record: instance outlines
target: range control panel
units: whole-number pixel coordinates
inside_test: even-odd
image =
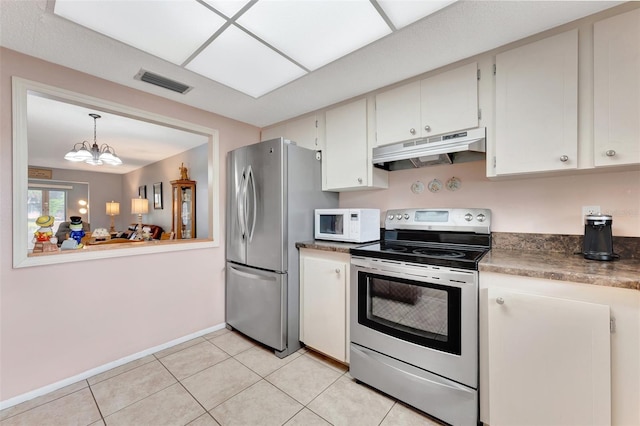
[[[401,229],[436,231],[471,232],[485,234],[490,234],[491,216],[491,210],[479,208],[428,209],[393,209],[386,212],[385,226],[386,230]]]

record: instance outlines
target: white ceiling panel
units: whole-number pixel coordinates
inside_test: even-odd
[[[210,44],[192,61],[185,67],[190,70],[257,98],[305,74],[304,70],[233,25],[228,28]]]
[[[58,15],[103,34],[176,64],[181,64],[191,55],[225,23],[224,19],[198,2],[191,0],[156,0],[152,1],[138,0],[123,1],[119,0],[98,1],[56,0],[54,12]]]
[[[490,1],[458,1],[387,36],[258,98],[250,96],[151,54],[79,25],[52,12],[53,0],[0,0],[0,46],[89,74],[125,86],[261,127],[314,111],[428,71],[610,8],[618,7],[620,12],[638,7],[638,2],[604,1]],[[142,68],[194,87],[188,94],[183,95],[132,78]],[[93,0],[85,3],[92,3],[92,7],[110,0]],[[148,0],[147,10],[152,11],[155,0]],[[263,66],[255,61],[251,66],[255,69]],[[1,61],[9,61],[10,55],[5,55]],[[126,5],[136,2],[120,1]],[[350,0],[335,0],[346,3]],[[208,14],[217,14],[207,9]]]
[[[240,25],[310,70],[314,70],[362,47],[390,33],[392,31],[368,0],[337,1],[333,0],[262,0],[254,5],[237,20]]]
[[[445,0],[441,1],[437,0],[420,1],[412,0],[378,0],[378,3],[397,29],[400,29],[441,9],[456,1],[457,0]]]
[[[213,7],[218,11],[222,13],[226,16],[230,18],[240,11],[245,5],[249,3],[249,0],[203,0],[208,4]]]

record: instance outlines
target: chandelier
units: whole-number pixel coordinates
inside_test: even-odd
[[[122,164],[122,160],[116,155],[114,148],[106,144],[98,145],[96,139],[96,120],[102,116],[94,113],[89,114],[94,120],[94,141],[92,146],[89,146],[89,142],[85,141],[81,143],[76,143],[71,151],[70,151],[63,157],[67,160],[74,162],[79,162],[83,161],[92,165],[101,165],[105,164],[117,166]]]

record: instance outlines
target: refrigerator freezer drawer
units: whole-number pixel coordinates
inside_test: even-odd
[[[226,291],[226,320],[227,324],[248,336],[279,351],[286,349],[286,325],[287,275],[248,267],[227,262],[226,267],[227,280]]]

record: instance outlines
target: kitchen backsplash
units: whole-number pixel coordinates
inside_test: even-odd
[[[389,189],[379,190],[344,192],[340,194],[340,207],[378,208],[382,211],[393,208],[443,207],[467,207],[488,208],[492,210],[492,228],[493,232],[583,235],[584,229],[582,206],[601,206],[601,212],[613,216],[613,236],[640,237],[640,171],[610,172],[581,172],[577,174],[562,176],[515,177],[510,179],[490,180],[485,176],[485,161],[467,163],[389,172]],[[435,179],[443,184],[438,192],[431,192],[428,184]],[[455,176],[459,182],[458,187],[448,188],[446,183]],[[432,190],[439,185],[431,185]],[[415,185],[418,181],[424,185]]]
[[[577,254],[582,253],[583,235],[517,233],[492,232],[492,248],[497,249],[527,251],[535,251],[554,252],[568,254]],[[613,246],[614,252],[624,259],[636,258],[640,258],[640,237],[613,237]]]

